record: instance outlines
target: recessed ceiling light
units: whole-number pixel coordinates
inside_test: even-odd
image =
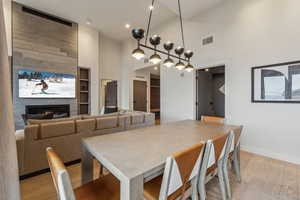
[[[158,70],[158,67],[156,66],[155,65],[154,70]]]
[[[125,24],[125,28],[129,29],[131,27],[130,24]]]
[[[152,6],[151,4],[149,7],[150,10],[153,10],[154,8],[153,4]]]
[[[205,71],[208,72],[209,72],[209,68],[206,68]]]
[[[92,23],[90,19],[89,18],[86,22],[87,25],[91,25]]]

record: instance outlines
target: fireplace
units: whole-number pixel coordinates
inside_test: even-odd
[[[64,104],[66,105],[27,105],[25,108],[25,114],[23,118],[24,118],[25,124],[28,119],[54,119],[68,117],[70,116],[70,105],[68,104]]]

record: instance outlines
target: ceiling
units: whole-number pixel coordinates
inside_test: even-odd
[[[62,0],[14,0],[17,2],[60,17],[71,20],[80,24],[86,24],[88,20],[92,23],[88,26],[94,27],[106,35],[117,40],[122,40],[130,37],[130,30],[133,28],[146,27],[146,25],[149,13],[149,5],[151,4],[151,0],[109,0],[111,1],[103,0]],[[178,13],[177,1],[173,0],[159,0],[155,3],[151,27],[154,27],[164,23],[176,17]],[[224,0],[184,0],[181,4],[183,14],[185,19],[189,18],[204,10],[209,8]],[[124,27],[127,23],[131,25],[131,28],[127,29]]]
[[[182,16],[184,19],[188,19],[194,16],[211,8],[222,2],[226,0],[181,0],[180,2],[181,6]],[[178,7],[178,1],[176,0],[159,0],[160,3],[166,6],[175,13],[178,14],[179,14]]]

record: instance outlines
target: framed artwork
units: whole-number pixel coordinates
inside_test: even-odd
[[[252,102],[257,103],[300,103],[300,61],[293,61],[295,62],[282,63],[264,66],[253,67],[251,72],[252,74]]]

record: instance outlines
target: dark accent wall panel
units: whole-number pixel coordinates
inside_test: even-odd
[[[12,61],[13,67],[13,84],[14,110],[14,114],[17,128],[22,127],[23,125],[23,120],[21,115],[25,113],[25,105],[64,104],[70,104],[71,115],[77,115],[77,103],[76,99],[24,99],[18,98],[18,88],[17,71],[21,69],[31,70],[41,72],[50,72],[77,75],[78,59],[78,25],[45,13],[29,9],[24,9],[23,5],[13,2],[13,20],[12,24],[13,34],[13,57]]]

